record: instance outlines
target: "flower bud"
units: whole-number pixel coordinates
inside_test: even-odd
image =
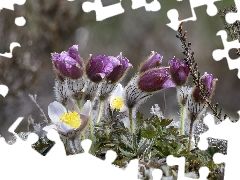
[[[119,66],[118,64],[113,70],[106,78],[109,83],[115,83],[117,82],[122,78],[129,68],[130,67],[132,67],[132,65],[127,58],[123,57],[121,52],[120,54],[117,58],[119,62]]]
[[[175,84],[170,80],[170,76],[168,72],[169,68],[163,67],[162,68],[152,69],[141,74],[140,75],[138,82],[138,85],[139,89],[140,89],[147,92],[152,92],[157,91],[168,88],[175,87]]]
[[[86,66],[86,73],[89,79],[94,82],[97,83],[98,83],[101,81],[108,75],[112,72],[114,68],[120,64],[119,60],[115,57],[111,56],[106,57],[105,55],[100,55],[96,57],[95,57],[92,55],[90,55],[90,58]]]
[[[66,52],[64,51],[59,54],[57,53],[51,53],[53,65],[56,72],[58,76],[60,76],[61,79],[65,77],[67,77],[71,79],[76,79],[80,78],[83,74],[83,63],[79,55],[78,54],[78,45],[72,45],[74,46],[70,47],[68,52]]]
[[[205,73],[200,79],[201,83],[202,83],[205,90],[203,95],[206,96],[207,99],[210,99],[212,97],[215,87],[217,79],[215,77],[213,80],[212,74],[207,74],[207,72],[205,72]],[[201,96],[201,92],[199,88],[200,87],[195,87],[193,90],[192,96],[193,96],[194,101],[202,103],[206,102],[205,101],[205,99]]]
[[[186,63],[178,61],[180,60],[174,57],[172,60],[169,60],[170,71],[171,77],[174,83],[178,86],[183,86],[187,81],[189,72],[189,68],[188,68]]]
[[[146,71],[150,69],[156,68],[161,66],[162,62],[163,56],[162,56],[156,52],[152,51],[151,55],[140,65],[139,72],[141,73]]]

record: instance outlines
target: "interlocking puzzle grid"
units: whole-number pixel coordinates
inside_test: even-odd
[[[112,151],[108,151],[105,161],[101,161],[87,153],[91,144],[90,140],[83,141],[83,146],[85,153],[78,155],[66,157],[63,146],[56,131],[52,131],[48,133],[48,138],[56,142],[54,148],[44,157],[33,151],[30,145],[37,141],[38,137],[31,134],[26,143],[17,137],[17,143],[11,146],[7,145],[4,141],[4,138],[0,138],[0,158],[2,162],[0,168],[1,177],[9,177],[6,179],[15,179],[20,177],[23,171],[32,172],[28,175],[24,174],[24,179],[33,179],[54,178],[61,179],[78,177],[84,179],[113,179],[137,179],[137,160],[130,163],[127,169],[123,171],[110,165],[116,157],[116,153]],[[225,162],[225,180],[236,179],[238,167],[236,158],[239,158],[238,140],[237,138],[239,134],[240,122],[232,123],[229,119],[218,125],[214,125],[213,116],[209,115],[203,121],[208,125],[209,129],[206,133],[202,134],[200,139],[199,148],[203,150],[207,148],[207,137],[224,139],[228,140],[228,148],[227,155],[215,154],[213,160],[217,163]],[[167,25],[176,31],[178,26],[181,22],[190,21],[196,21],[197,18],[194,9],[200,6],[207,5],[207,12],[209,16],[214,16],[217,12],[217,8],[213,3],[222,0],[190,0],[192,17],[179,21],[178,18],[178,11],[175,9],[169,10],[167,14],[170,21]],[[96,11],[96,20],[99,21],[125,12],[121,5],[121,1],[114,5],[103,7],[101,0],[96,0],[93,2],[83,2],[83,9],[85,12]],[[240,48],[240,44],[236,41],[227,42],[227,33],[222,30],[217,33],[222,39],[224,46],[224,50],[215,50],[213,53],[213,59],[218,60],[226,57],[230,70],[239,67],[238,60],[231,60],[227,52],[233,48]],[[161,9],[160,3],[156,0],[146,4],[146,0],[132,0],[132,9],[136,9],[141,7],[145,7],[146,11],[157,11]],[[184,177],[184,165],[185,161],[184,157],[180,158],[176,158],[169,156],[166,161],[170,165],[179,165],[179,169],[178,180],[190,180],[191,178]],[[13,10],[13,3],[20,5],[25,4],[25,0],[9,0],[0,3],[0,9],[5,8]],[[231,13],[227,14],[226,18],[229,23],[233,23],[236,20],[240,20],[240,12],[238,13]],[[10,58],[12,57],[12,51],[14,47],[20,46],[18,42],[13,42],[10,46],[10,51],[0,55]],[[199,170],[200,174],[200,179],[206,179],[209,170],[205,167],[203,167]],[[15,18],[15,24],[22,27],[26,22],[23,16]],[[0,94],[4,97],[8,94],[8,87],[4,85],[0,85]],[[14,130],[23,118],[18,118],[8,131],[14,133]],[[162,172],[156,169],[153,173],[153,179],[160,179]],[[39,170],[42,166],[50,171],[43,172],[45,177],[39,175]],[[235,0],[236,5],[240,10],[240,1]],[[221,133],[227,129],[231,129],[230,133]],[[20,165],[13,162],[22,162]],[[240,78],[240,71],[237,76]]]

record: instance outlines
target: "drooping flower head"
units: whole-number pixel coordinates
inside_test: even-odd
[[[119,66],[118,64],[113,70],[106,78],[109,83],[114,83],[118,82],[121,78],[123,78],[124,75],[131,66],[132,68],[132,65],[127,58],[122,56],[122,53],[120,53],[120,54],[117,58],[119,62]]]
[[[169,60],[170,71],[171,77],[174,83],[178,86],[183,86],[187,81],[189,73],[189,68],[188,68],[186,63],[182,62],[178,59],[174,57],[172,60]]]
[[[139,89],[140,89],[147,92],[153,92],[161,90],[168,88],[175,87],[175,84],[170,80],[170,76],[168,72],[169,68],[163,67],[162,68],[152,69],[141,74],[140,75],[138,82],[138,85]]]
[[[48,130],[53,128],[57,130],[60,134],[68,138],[73,138],[77,137],[80,133],[82,131],[85,129],[88,123],[88,119],[90,115],[91,111],[91,102],[87,101],[84,105],[81,112],[80,111],[76,105],[70,100],[69,100],[67,106],[68,104],[68,110],[60,103],[56,101],[53,102],[49,104],[48,109],[48,114],[53,123],[53,124],[44,128],[45,131],[49,131]]]
[[[98,83],[101,81],[108,75],[112,72],[114,68],[120,64],[119,60],[116,57],[112,56],[98,55],[100,56],[95,57],[92,55],[91,54],[88,62],[86,66],[86,73],[89,79],[94,82],[97,83]]]
[[[65,77],[67,77],[71,79],[76,79],[80,78],[83,74],[83,63],[78,53],[78,45],[72,45],[74,46],[70,47],[68,52],[66,52],[64,51],[59,54],[57,53],[51,53],[53,65],[54,69],[59,77],[61,79]]]
[[[205,98],[209,99],[212,97],[215,87],[217,79],[215,77],[213,80],[212,74],[207,74],[207,72],[205,72],[203,76],[200,79],[200,80],[204,87],[206,92],[208,93],[204,95],[207,97]],[[192,94],[194,101],[204,103],[205,101],[205,99],[204,100],[200,93],[201,92],[199,88],[200,87],[195,87],[194,89],[193,87],[193,92]]]
[[[152,51],[151,55],[142,63],[141,64],[139,70],[140,73],[144,72],[151,69],[160,67],[162,63],[163,56],[162,56],[156,52]]]

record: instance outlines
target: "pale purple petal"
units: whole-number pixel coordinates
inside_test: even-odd
[[[91,112],[92,107],[90,99],[89,101],[88,99],[82,108],[81,113],[82,114],[86,116],[89,117]]]
[[[77,105],[76,106],[76,102],[75,104],[72,99],[68,99],[67,104],[67,110],[72,112],[75,111],[79,114],[80,114],[80,111]]]
[[[55,124],[51,124],[53,125],[46,126],[42,129],[47,132],[48,132],[52,129],[53,129],[57,130],[57,126]]]
[[[74,130],[74,128],[65,123],[61,121],[60,124],[60,130],[66,134],[67,133],[70,131]]]
[[[66,109],[63,105],[56,101],[55,101],[51,103],[50,103],[48,107],[48,114],[50,118],[54,124],[58,124],[60,122],[60,118],[61,118],[63,113],[68,111]]]

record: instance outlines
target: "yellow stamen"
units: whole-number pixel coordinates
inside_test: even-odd
[[[75,111],[73,112],[67,112],[63,113],[61,118],[60,119],[61,121],[72,127],[76,129],[77,128],[79,128],[81,124],[80,115]]]
[[[110,103],[111,108],[114,109],[120,110],[124,107],[124,103],[122,97],[118,96],[115,97],[115,99],[114,97]]]

